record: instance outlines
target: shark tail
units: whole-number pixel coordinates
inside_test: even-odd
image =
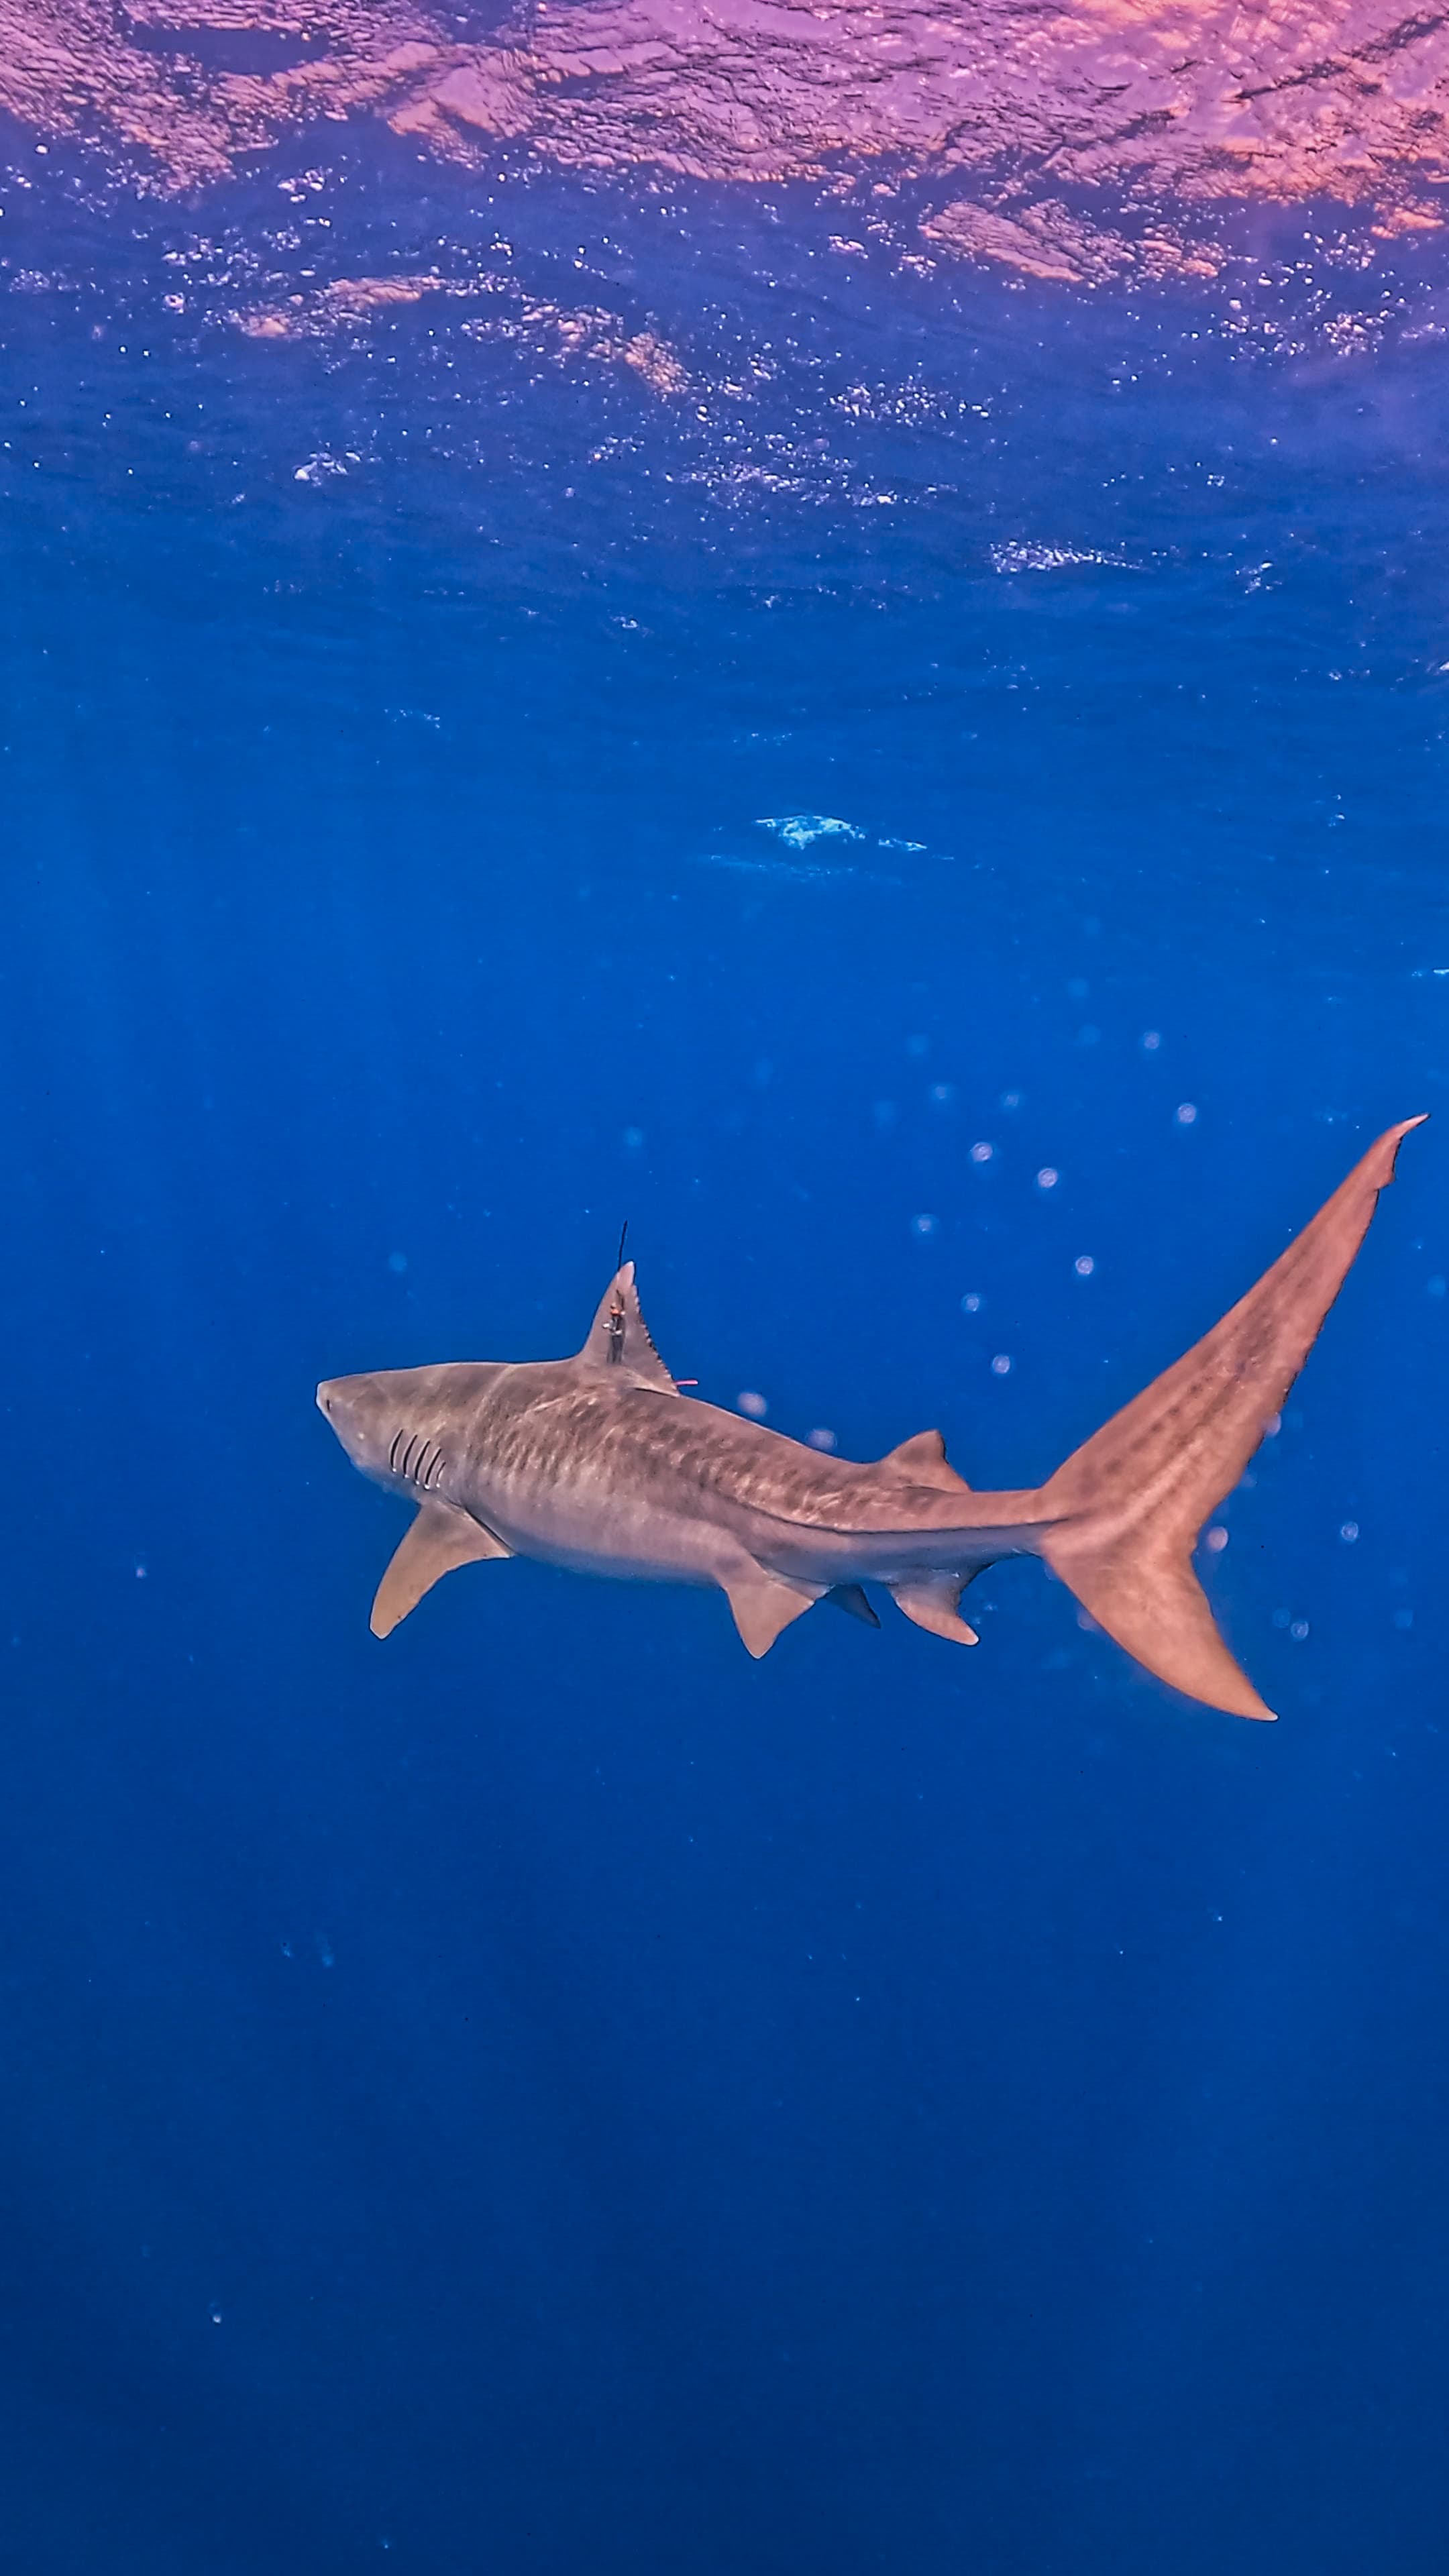
[[[1249,1719],[1274,1717],[1234,1659],[1218,1631],[1192,1564],[1192,1549],[1209,1514],[1234,1486],[1277,1415],[1365,1236],[1380,1190],[1393,1179],[1399,1141],[1421,1120],[1414,1117],[1386,1131],[1272,1267],[1200,1342],[1074,1453],[1040,1491],[1041,1553],[1095,1621],[1153,1675],[1192,1698]]]

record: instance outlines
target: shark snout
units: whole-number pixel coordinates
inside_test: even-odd
[[[349,1400],[348,1382],[344,1380],[330,1380],[319,1383],[316,1392],[316,1404],[351,1455],[360,1428],[355,1404]]]
[[[404,1417],[384,1378],[364,1374],[322,1381],[316,1389],[316,1404],[348,1455],[364,1473],[378,1474],[388,1460],[389,1441]]]

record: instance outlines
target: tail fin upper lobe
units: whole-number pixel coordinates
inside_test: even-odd
[[[1244,1717],[1273,1717],[1237,1665],[1219,1634],[1190,1560],[1199,1531],[1213,1508],[1232,1489],[1287,1396],[1366,1233],[1380,1189],[1392,1180],[1398,1145],[1417,1117],[1387,1130],[1274,1265],[1199,1343],[1072,1455],[1040,1492],[1041,1515],[1058,1523],[1040,1540],[1042,1554],[1101,1627],[1152,1673],[1188,1696]]]

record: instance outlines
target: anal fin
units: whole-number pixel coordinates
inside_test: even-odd
[[[751,1561],[722,1582],[741,1638],[751,1656],[757,1659],[767,1653],[782,1630],[821,1599],[824,1587],[798,1587]]]
[[[469,1516],[445,1505],[423,1504],[387,1567],[372,1605],[370,1626],[374,1635],[385,1638],[444,1574],[458,1566],[480,1560],[511,1557],[513,1551]]]
[[[958,1575],[943,1574],[924,1576],[892,1584],[890,1588],[897,1605],[908,1619],[934,1634],[964,1645],[973,1645],[979,1642],[978,1634],[959,1616],[958,1605],[963,1583]]]

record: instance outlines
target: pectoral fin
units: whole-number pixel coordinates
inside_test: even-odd
[[[723,1582],[739,1634],[749,1653],[757,1659],[766,1654],[784,1628],[820,1600],[825,1587],[798,1588],[751,1561]]]
[[[959,1615],[958,1606],[963,1581],[955,1575],[938,1575],[890,1585],[893,1596],[904,1615],[924,1629],[949,1640],[972,1646],[980,1641],[977,1634]]]
[[[508,1557],[514,1552],[468,1515],[444,1506],[423,1505],[387,1567],[371,1608],[370,1626],[376,1637],[386,1637],[445,1573],[468,1562]]]

